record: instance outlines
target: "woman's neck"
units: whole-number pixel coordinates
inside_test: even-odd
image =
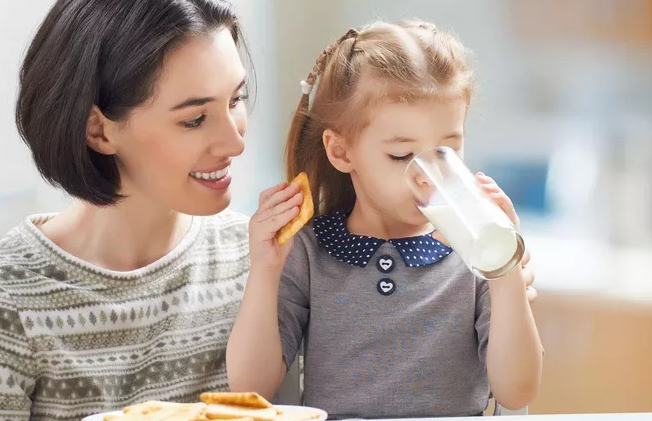
[[[76,201],[61,213],[40,227],[43,233],[65,251],[87,262],[100,267],[117,271],[129,271],[144,267],[158,260],[170,252],[184,237],[188,231],[192,222],[192,217],[159,207],[133,197],[125,199],[118,204],[106,207],[96,207],[80,201]]]
[[[432,224],[427,223],[416,225],[411,225],[390,216],[376,209],[370,205],[360,200],[356,200],[353,210],[347,221],[347,227],[350,232],[355,235],[363,235],[387,240],[397,238],[404,238],[427,234],[433,230]]]

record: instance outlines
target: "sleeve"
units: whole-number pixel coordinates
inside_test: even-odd
[[[491,311],[490,304],[490,297],[488,285],[488,281],[480,279],[476,277],[476,298],[475,321],[475,326],[478,342],[478,356],[486,372],[486,360],[487,348],[489,337]]]
[[[28,340],[16,306],[7,292],[0,287],[0,421],[29,421],[31,410],[31,401],[30,396],[34,390],[36,376],[34,359],[31,346]],[[0,270],[0,283],[2,280],[2,274]]]
[[[278,302],[278,315],[283,357],[288,370],[294,361],[300,348],[307,325],[310,312],[310,275],[308,254],[305,244],[300,235],[296,235],[294,244],[284,267],[280,284]]]

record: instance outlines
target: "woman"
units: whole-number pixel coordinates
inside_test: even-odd
[[[238,52],[244,49],[238,20],[230,4],[217,0],[57,0],[30,46],[22,68],[16,116],[20,134],[31,150],[42,177],[75,197],[74,203],[60,214],[31,216],[0,241],[0,420],[77,420],[85,416],[147,400],[197,401],[201,392],[228,388],[224,364],[226,343],[240,300],[249,268],[246,218],[229,210],[229,163],[243,151],[246,126],[246,72]]]

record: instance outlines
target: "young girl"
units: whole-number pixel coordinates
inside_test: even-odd
[[[233,391],[254,391],[273,397],[303,342],[305,346],[305,377],[304,404],[325,409],[331,417],[394,418],[482,414],[491,392],[502,406],[516,408],[527,405],[536,395],[541,377],[542,349],[525,290],[534,275],[520,266],[501,279],[487,282],[476,278],[436,232],[415,206],[403,174],[411,157],[426,149],[445,145],[463,154],[464,123],[472,92],[472,73],[466,60],[467,52],[456,39],[426,22],[404,22],[396,24],[377,23],[347,33],[323,51],[302,87],[304,93],[294,118],[287,145],[287,177],[307,171],[317,208],[315,220],[296,236],[293,246],[277,246],[273,233],[295,216],[302,199],[296,187],[283,184],[261,194],[260,207],[250,224],[251,271],[245,295],[227,350],[227,371]],[[510,200],[489,177],[478,174],[478,181],[517,225],[518,221]]]

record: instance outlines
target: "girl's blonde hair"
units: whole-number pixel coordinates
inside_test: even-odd
[[[330,45],[321,53],[306,80],[306,84],[314,86],[312,94],[303,94],[294,115],[287,141],[285,154],[286,174],[289,180],[302,171],[306,172],[311,183],[316,215],[353,208],[356,196],[350,176],[337,171],[329,162],[322,141],[323,131],[330,129],[350,140],[365,128],[368,107],[380,100],[390,100],[411,102],[421,98],[459,96],[470,102],[473,87],[472,72],[468,62],[468,50],[450,34],[437,29],[434,24],[417,21],[404,21],[394,24],[377,22],[359,29],[352,29]]]

